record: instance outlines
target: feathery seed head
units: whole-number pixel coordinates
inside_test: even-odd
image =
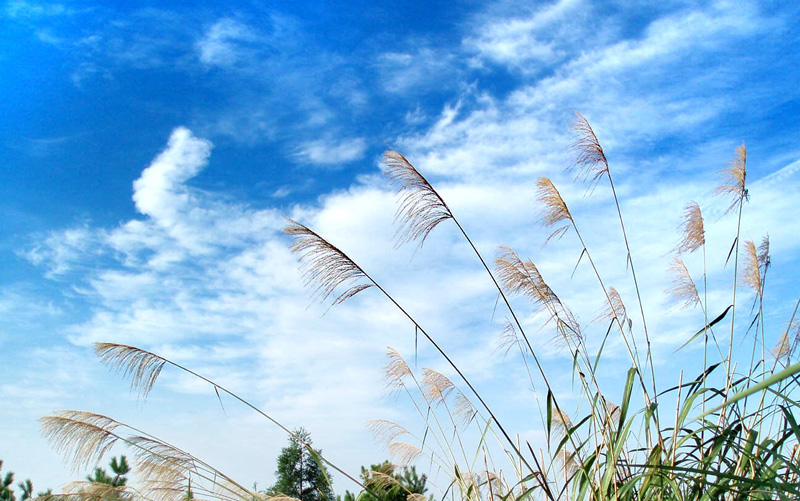
[[[767,234],[762,240],[761,244],[758,247],[758,257],[759,265],[763,268],[764,274],[766,271],[769,267],[771,263],[771,260],[769,252],[769,235]]]
[[[576,152],[577,156],[574,167],[577,171],[577,178],[582,179],[589,179],[595,184],[604,174],[608,174],[609,169],[606,157],[597,137],[587,119],[579,113],[575,111],[575,118],[571,124],[571,127],[576,136],[572,149]]]
[[[401,196],[395,219],[399,224],[396,236],[398,245],[419,239],[420,248],[429,234],[440,223],[453,217],[445,202],[422,174],[417,171],[405,157],[395,150],[390,150],[383,153],[384,174],[391,184],[397,186],[398,192]]]
[[[131,346],[111,343],[95,343],[94,348],[101,362],[109,367],[117,373],[122,373],[124,378],[131,377],[131,390],[138,390],[141,398],[146,398],[158,378],[163,367],[167,361],[163,358],[148,351]]]
[[[695,285],[684,262],[680,257],[675,257],[667,272],[672,276],[672,285],[665,291],[669,297],[678,302],[684,302],[681,306],[682,309],[701,303],[700,298]]]
[[[39,419],[43,434],[57,452],[63,454],[68,463],[72,464],[75,470],[89,466],[99,461],[116,443],[120,437],[113,431],[122,424],[106,416],[82,411],[63,410]]]
[[[571,311],[564,305],[556,294],[546,283],[533,262],[529,260],[522,261],[513,250],[501,245],[499,255],[495,261],[498,279],[502,287],[510,294],[518,294],[528,296],[533,302],[535,307],[545,310],[549,316],[549,320],[554,320],[558,331],[562,339],[567,340],[582,338],[580,326]]]
[[[392,391],[401,389],[405,386],[404,379],[407,377],[413,377],[413,373],[399,352],[393,348],[389,347],[387,354],[388,362],[384,371],[384,380],[388,390]]]
[[[608,289],[608,300],[605,306],[605,310],[597,319],[605,319],[610,321],[615,319],[630,332],[632,327],[632,320],[628,317],[626,308],[618,291],[612,285]]]
[[[465,427],[477,416],[478,412],[467,397],[461,392],[459,390],[453,400],[455,409],[454,407],[453,415],[459,421],[459,425]]]
[[[441,404],[456,387],[451,380],[444,375],[432,369],[425,368],[423,371],[422,389],[424,397],[433,405]]]
[[[506,357],[511,349],[516,347],[524,353],[528,350],[524,343],[521,343],[518,335],[513,323],[506,319],[503,329],[498,337],[496,351],[503,350]]]
[[[769,255],[768,251],[769,245],[767,238],[757,250],[754,242],[748,240],[744,242],[742,253],[743,266],[742,267],[740,279],[743,284],[755,292],[758,296],[762,296],[763,292],[762,267],[763,267],[763,273],[766,273],[766,268],[769,264]]]
[[[700,207],[696,202],[693,201],[684,208],[684,218],[679,228],[681,235],[681,240],[675,249],[676,252],[680,254],[686,252],[692,253],[705,244],[705,240],[704,221]]]
[[[398,461],[401,466],[407,465],[413,462],[423,454],[421,450],[415,446],[404,442],[393,442],[388,445],[388,449],[391,456]]]
[[[573,222],[571,214],[566,204],[558,191],[549,178],[542,176],[537,181],[536,186],[539,203],[541,208],[540,213],[542,221],[545,226],[552,227],[564,221]],[[570,224],[566,224],[559,227],[548,237],[548,241],[554,237],[559,238],[568,230]]]
[[[746,188],[746,146],[743,144],[736,149],[736,155],[731,162],[729,167],[721,170],[718,174],[722,183],[714,190],[715,194],[728,195],[732,197],[732,201],[725,213],[741,207],[743,201],[748,200],[748,192]]]
[[[555,294],[545,282],[534,263],[530,260],[522,261],[516,253],[508,247],[501,246],[495,264],[499,280],[506,291],[512,294],[525,295],[532,299],[535,304],[546,306],[556,299]]]
[[[772,353],[775,358],[779,360],[788,359],[790,355],[791,349],[792,344],[789,338],[788,331],[782,334],[774,348],[772,349]]]
[[[359,266],[354,263],[348,256],[307,227],[290,219],[283,232],[295,239],[290,246],[291,251],[298,256],[306,286],[316,285],[313,294],[314,298],[323,301],[330,297],[339,286],[346,285],[346,289],[335,298],[333,305],[339,304],[374,285]]]
[[[381,444],[387,445],[401,435],[408,434],[408,430],[399,424],[386,420],[372,420],[367,425],[368,429],[372,432],[374,439]]]

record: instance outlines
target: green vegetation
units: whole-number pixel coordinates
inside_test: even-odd
[[[99,467],[95,468],[93,474],[87,477],[88,482],[108,485],[114,487],[124,487],[127,483],[127,478],[125,475],[131,471],[124,454],[119,459],[112,457],[110,464],[110,468],[113,476],[109,475],[106,470]]]
[[[389,351],[388,384],[409,396],[425,425],[423,438],[397,441],[411,433],[398,423],[376,420],[371,427],[401,465],[421,458],[448,481],[440,490],[441,497],[456,499],[625,499],[636,500],[797,499],[800,495],[799,429],[796,390],[800,366],[794,355],[800,336],[797,304],[786,326],[768,328],[763,307],[770,261],[768,239],[758,246],[740,236],[747,198],[745,147],[739,147],[716,192],[728,200],[728,211],[737,221],[727,256],[706,256],[706,224],[698,204],[689,203],[676,248],[672,294],[677,301],[701,308],[703,320],[685,331],[695,332],[682,349],[702,349],[703,366],[679,372],[668,384],[658,384],[640,284],[612,172],[598,138],[587,121],[579,114],[574,124],[577,178],[590,181],[596,190],[608,188],[622,236],[622,260],[631,277],[632,314],[618,290],[605,281],[579,221],[552,182],[544,176],[535,184],[543,223],[553,229],[552,238],[573,238],[581,244],[575,272],[590,274],[606,306],[602,328],[580,326],[565,300],[548,285],[538,266],[504,246],[491,267],[477,249],[443,198],[413,165],[397,151],[385,152],[386,175],[401,193],[398,214],[400,241],[422,243],[439,224],[454,223],[474,253],[509,320],[504,332],[505,347],[519,356],[521,370],[542,399],[538,410],[547,443],[543,446],[524,442],[510,431],[473,385],[468,374],[437,341],[382,285],[337,247],[306,226],[291,220],[286,229],[305,275],[317,298],[339,304],[368,289],[382,295],[404,314],[415,332],[435,349],[457,377],[457,382],[434,370],[412,371],[397,351]],[[116,442],[130,446],[139,464],[140,493],[150,499],[174,499],[185,495],[189,482],[195,496],[219,499],[262,499],[267,496],[252,491],[198,458],[138,429],[104,416],[78,411],[64,411],[42,419],[44,432],[57,449],[79,464],[99,458]],[[286,470],[279,469],[279,492],[305,499],[329,499],[330,491],[310,487],[321,475],[293,480],[298,462],[335,469],[361,487],[358,499],[423,496],[411,488],[412,477],[402,479],[379,464],[355,479],[312,448],[306,433],[294,432],[228,389],[159,355],[126,345],[99,343],[95,348],[102,362],[125,375],[146,397],[164,367],[181,370],[210,384],[218,394],[227,394],[286,431],[292,445],[284,450]],[[571,356],[576,394],[557,391],[528,332],[541,327],[520,320],[539,315]],[[730,298],[720,310],[712,310],[705,281],[711,267],[730,270]],[[621,346],[628,360],[622,389],[602,376],[604,352],[611,343]],[[682,257],[700,250],[703,270],[693,276]],[[747,360],[735,360],[734,344],[749,347]],[[742,289],[748,289],[752,307],[742,305]]]
[[[378,464],[372,464],[369,469],[361,466],[361,480],[368,489],[357,495],[347,491],[342,501],[350,501],[376,499],[383,501],[404,501],[410,498],[425,500],[424,494],[427,490],[427,475],[418,475],[414,466],[398,468],[388,460]]]
[[[289,445],[283,449],[277,459],[276,482],[267,493],[272,496],[284,496],[306,501],[332,501],[334,497],[331,480],[324,464],[317,459],[321,453],[320,451],[304,447],[303,444],[311,445],[310,435],[303,427],[294,431],[294,437],[289,438]]]
[[[4,476],[0,476],[0,501],[15,501],[18,499],[13,489],[14,473],[9,471]],[[35,496],[33,495],[34,490],[32,481],[29,479],[26,480],[17,484],[20,491],[20,495],[19,500],[22,501],[30,499],[35,499],[35,497],[44,497],[51,495],[50,488],[45,492],[39,493]],[[3,462],[4,461],[0,460],[0,472],[2,472]]]

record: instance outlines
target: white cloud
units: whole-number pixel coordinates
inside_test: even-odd
[[[323,139],[311,141],[301,144],[295,156],[301,161],[317,165],[333,165],[346,163],[355,161],[363,158],[366,150],[366,142],[364,138],[358,137],[354,138],[341,140],[327,140]]]
[[[29,2],[22,0],[13,0],[6,5],[5,11],[8,16],[12,18],[21,18],[26,19],[59,16],[70,15],[76,12],[72,9],[68,8],[61,4],[56,3],[36,2]]]
[[[459,85],[462,73],[454,52],[445,48],[433,47],[423,45],[407,51],[399,51],[383,53],[378,58],[376,63],[384,90],[391,93],[404,94],[435,89],[439,91]]]
[[[233,19],[227,18],[218,21],[209,28],[197,44],[200,62],[210,66],[229,67],[237,63],[242,56],[240,44],[252,42],[258,39],[254,32],[247,26]]]
[[[134,183],[133,199],[139,212],[152,218],[165,226],[173,226],[177,217],[177,213],[189,204],[190,196],[182,186],[185,182],[198,174],[206,165],[211,149],[211,142],[195,138],[188,129],[180,127],[174,130],[169,140],[166,150],[159,155]]]
[[[360,440],[355,448],[352,438],[368,418],[408,418],[380,399],[380,353],[390,344],[412,359],[415,329],[379,291],[369,290],[325,313],[328,305],[311,305],[285,238],[279,232],[284,222],[275,210],[259,210],[192,187],[190,181],[208,165],[212,144],[179,127],[165,148],[134,184],[134,201],[141,216],[110,229],[84,228],[51,234],[27,255],[55,276],[80,269],[81,291],[92,309],[67,330],[73,342],[107,341],[128,342],[168,355],[255,398],[258,404],[290,426],[307,425],[325,451],[353,451],[343,464],[352,472],[377,453]],[[573,234],[542,248],[548,230],[538,227],[533,183],[540,174],[551,175],[570,207],[605,281],[620,291],[641,337],[638,308],[612,199],[604,183],[587,197],[584,185],[573,185],[561,171],[570,161],[569,108],[587,109],[612,163],[659,366],[669,365],[669,353],[704,320],[698,312],[663,314],[668,305],[661,294],[668,280],[664,273],[684,202],[696,199],[714,215],[706,179],[726,158],[700,157],[689,174],[664,176],[664,168],[695,159],[696,143],[681,151],[666,146],[654,159],[636,155],[635,145],[657,136],[692,131],[716,115],[728,98],[708,100],[696,92],[706,80],[689,76],[678,85],[653,87],[640,84],[662,77],[694,49],[711,51],[718,42],[752,33],[729,15],[715,28],[713,15],[680,13],[649,27],[641,39],[603,46],[566,61],[548,78],[524,81],[502,97],[473,86],[443,109],[431,127],[402,136],[397,145],[433,181],[490,265],[498,244],[508,244],[535,261],[556,292],[576,311],[591,347],[597,347],[606,327],[592,322],[602,308],[602,293],[585,259],[572,279],[571,274],[582,250]],[[519,360],[489,355],[505,314],[487,276],[450,220],[439,226],[422,249],[393,249],[395,194],[369,176],[345,190],[323,195],[316,204],[293,207],[291,216],[308,224],[352,257],[416,318],[485,392],[502,417],[533,437],[534,399],[525,397],[531,413],[519,412],[525,380]],[[752,187],[753,204],[747,207],[744,227],[747,234],[771,231],[777,261],[796,262],[797,248],[794,195],[800,187],[796,167],[790,167]],[[518,60],[499,43],[524,44],[530,34],[570,17],[556,8],[573,5],[563,1],[533,19],[510,20],[508,33],[496,33],[495,53],[485,48],[483,56],[512,65],[540,56],[522,52]],[[552,333],[524,300],[515,299],[523,324],[561,387],[569,392],[569,355],[554,348]],[[325,137],[299,146],[296,158],[314,164],[344,163],[364,158],[367,140],[360,137],[340,140]],[[730,219],[722,219],[709,237],[712,312],[726,304],[729,273],[722,262],[732,237]],[[209,64],[226,64],[240,57],[234,28],[219,30],[209,52]],[[165,374],[165,394],[175,401],[207,391],[210,406],[216,405],[209,390],[174,374]],[[625,350],[618,339],[610,339],[606,353],[614,368],[627,369]],[[449,371],[433,349],[420,339],[420,365]],[[414,73],[406,73],[387,88],[405,91],[416,86]],[[385,62],[412,68],[411,54],[395,53]],[[262,458],[284,445],[281,438],[256,451]],[[150,424],[166,425],[157,411]],[[247,460],[228,451],[224,460]],[[610,368],[609,389],[617,376]]]
[[[478,34],[464,39],[465,47],[478,51],[478,57],[498,63],[507,65],[526,72],[541,70],[543,66],[553,63],[565,55],[564,45],[584,35],[583,30],[575,18],[582,18],[587,7],[582,0],[560,0],[535,11],[527,17],[509,18],[505,15],[500,19],[484,22],[478,27]],[[567,33],[565,23],[571,28],[572,33]],[[554,26],[563,28],[553,33]]]

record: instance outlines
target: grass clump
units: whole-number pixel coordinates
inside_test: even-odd
[[[721,185],[715,190],[738,220],[724,264],[732,264],[730,303],[720,311],[709,311],[705,221],[699,203],[686,205],[670,272],[674,280],[667,294],[684,307],[701,307],[704,320],[680,349],[702,348],[702,365],[666,384],[657,381],[652,342],[629,236],[608,159],[590,123],[578,113],[573,124],[576,179],[588,182],[592,190],[609,189],[620,231],[635,302],[631,312],[616,287],[608,285],[568,204],[551,180],[543,176],[535,184],[541,222],[552,231],[547,240],[576,237],[581,251],[577,259],[597,284],[605,307],[598,320],[605,328],[598,336],[582,327],[564,299],[548,284],[536,263],[503,245],[492,263],[481,254],[439,191],[402,155],[393,149],[384,153],[385,175],[399,193],[397,242],[422,244],[439,225],[453,223],[475,255],[508,318],[501,336],[503,350],[518,352],[531,387],[546,397],[537,407],[545,441],[533,445],[511,432],[470,379],[470,375],[414,316],[382,285],[338,247],[302,223],[289,220],[285,231],[315,298],[337,305],[369,289],[384,296],[436,351],[455,378],[431,369],[412,370],[397,350],[389,350],[386,385],[407,395],[425,428],[418,438],[400,424],[377,419],[369,427],[400,464],[427,463],[437,472],[442,499],[629,499],[686,500],[795,499],[800,497],[800,428],[795,390],[800,366],[794,355],[800,338],[799,300],[786,327],[778,332],[767,329],[763,305],[770,262],[768,238],[759,245],[741,238],[742,220],[748,198],[745,146],[738,148],[731,164],[721,172]],[[89,464],[120,440],[132,448],[142,470],[143,485],[138,494],[149,499],[179,499],[190,482],[195,495],[218,499],[257,499],[263,496],[244,487],[201,460],[150,435],[105,416],[75,411],[65,411],[42,419],[45,433],[73,462]],[[210,384],[217,394],[226,393],[277,425],[317,458],[359,485],[363,499],[381,499],[381,490],[346,473],[265,412],[213,381],[155,354],[130,346],[102,343],[95,346],[100,360],[130,378],[133,387],[146,396],[164,367],[182,370]],[[533,312],[545,318],[557,341],[571,357],[575,394],[558,390],[531,340],[530,325],[522,320]],[[623,346],[627,362],[622,383],[611,383],[599,368],[609,341]],[[703,254],[701,279],[694,278],[683,257],[696,252]],[[756,297],[749,312],[736,292],[746,286]],[[751,343],[748,360],[734,359],[734,344]]]

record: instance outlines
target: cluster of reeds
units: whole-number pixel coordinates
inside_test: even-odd
[[[610,189],[622,236],[635,303],[631,314],[617,289],[606,282],[566,201],[548,178],[542,176],[535,185],[543,223],[552,229],[551,238],[576,238],[580,245],[579,261],[595,280],[605,305],[605,326],[599,333],[581,326],[565,300],[548,285],[538,267],[508,247],[501,247],[492,267],[474,245],[442,196],[406,158],[393,149],[384,154],[385,174],[401,195],[397,216],[399,241],[422,243],[439,224],[454,224],[469,245],[509,318],[502,335],[505,349],[518,351],[531,386],[547,396],[538,409],[547,444],[530,444],[509,430],[437,338],[345,252],[303,224],[290,220],[286,229],[307,281],[317,298],[339,304],[370,288],[386,297],[435,350],[454,378],[427,368],[416,374],[397,351],[390,350],[386,376],[389,387],[406,393],[424,422],[423,435],[416,438],[399,423],[375,421],[369,426],[401,463],[424,459],[437,470],[443,499],[795,499],[800,496],[800,428],[795,417],[799,366],[794,357],[800,335],[796,304],[788,324],[777,333],[765,325],[763,303],[770,261],[768,239],[759,245],[739,239],[747,195],[745,147],[739,147],[716,192],[730,200],[727,212],[738,218],[727,259],[732,279],[730,303],[721,311],[708,311],[705,219],[697,202],[687,205],[672,267],[674,281],[669,293],[684,306],[700,306],[705,320],[681,349],[702,348],[702,365],[666,385],[658,385],[646,315],[625,222],[605,152],[588,121],[578,113],[574,123],[577,178]],[[190,454],[105,416],[70,411],[43,418],[45,434],[75,462],[89,464],[121,440],[133,448],[140,463],[141,495],[154,499],[176,499],[191,481],[193,493],[219,499],[253,499],[259,497]],[[124,345],[98,344],[99,358],[130,378],[134,387],[147,394],[165,365],[188,372],[247,405],[291,435],[290,430],[222,386],[153,353]],[[573,377],[581,405],[566,407],[563,396],[553,384],[522,320],[532,309],[542,315],[572,358]],[[622,388],[605,388],[598,368],[608,340],[622,346],[629,365]],[[704,255],[701,278],[693,277],[682,256],[699,251]],[[751,343],[749,360],[734,360],[734,344]],[[752,309],[741,307],[741,287],[751,288],[756,300]],[[361,486],[365,500],[375,496],[364,485],[313,451],[314,455]]]

